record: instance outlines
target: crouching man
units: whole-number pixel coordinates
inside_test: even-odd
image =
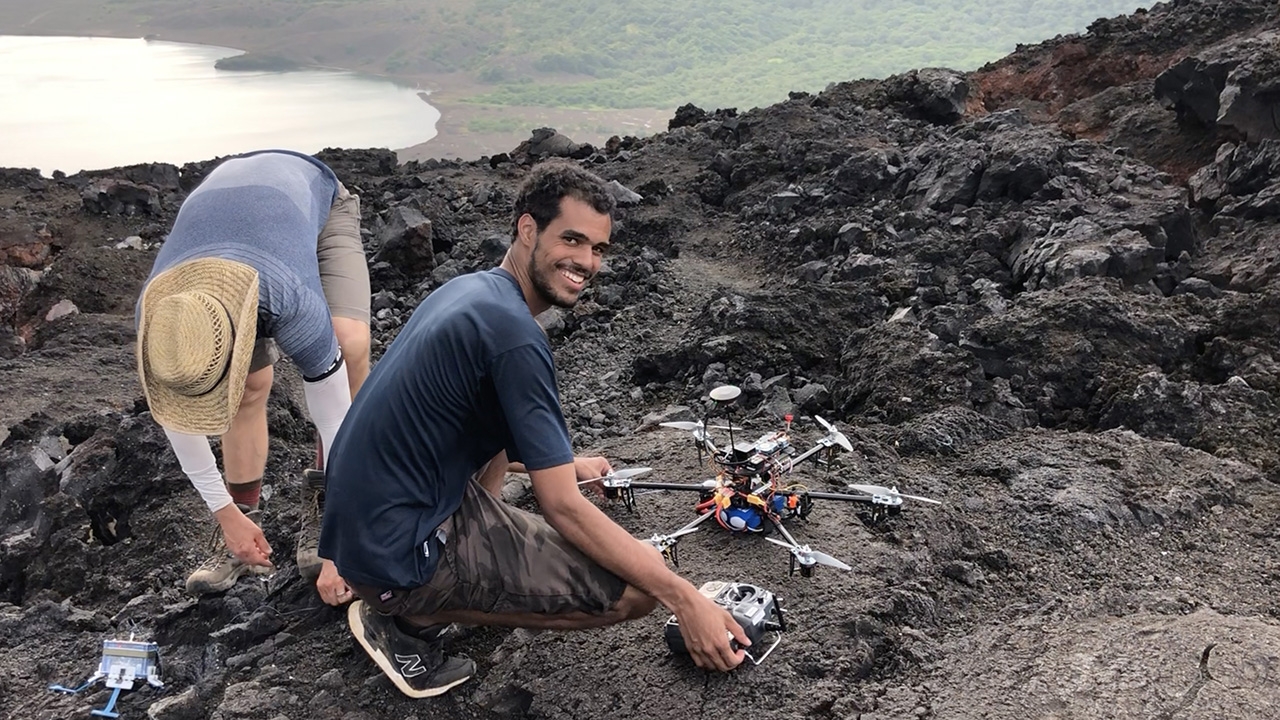
[[[399,690],[412,697],[436,696],[474,676],[472,660],[444,655],[442,632],[451,623],[562,630],[598,627],[644,616],[660,601],[677,616],[692,656],[699,667],[727,671],[740,664],[745,652],[731,649],[730,634],[745,646],[750,643],[732,616],[668,569],[659,551],[631,536],[584,497],[577,483],[609,471],[607,460],[574,457],[560,403],[551,348],[534,317],[552,306],[572,307],[600,265],[611,234],[614,202],[600,179],[572,163],[550,162],[533,168],[519,192],[514,208],[512,244],[500,267],[452,279],[424,300],[371,373],[337,437],[328,468],[328,492],[319,555],[332,560],[360,598],[347,610],[351,633]],[[543,517],[508,506],[499,495],[507,471],[529,473]]]

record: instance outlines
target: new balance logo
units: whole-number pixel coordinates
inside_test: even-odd
[[[405,655],[395,654],[395,659],[400,665],[400,674],[406,678],[411,678],[428,672],[427,668],[423,665],[420,655]]]

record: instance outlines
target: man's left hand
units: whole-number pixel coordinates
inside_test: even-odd
[[[330,560],[322,559],[322,567],[316,583],[317,590],[324,602],[332,606],[337,606],[349,602],[354,599],[353,592],[342,577],[338,573],[335,564]]]

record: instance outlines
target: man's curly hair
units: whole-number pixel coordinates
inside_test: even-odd
[[[512,224],[512,238],[516,237],[519,219],[526,213],[532,216],[540,233],[559,215],[561,200],[566,197],[572,197],[588,204],[597,212],[612,217],[617,203],[600,177],[569,161],[551,160],[536,165],[520,186],[514,205]]]

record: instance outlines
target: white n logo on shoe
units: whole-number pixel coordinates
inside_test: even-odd
[[[419,655],[405,655],[395,654],[395,659],[400,665],[400,674],[406,678],[411,678],[425,673],[429,670],[423,665]]]

